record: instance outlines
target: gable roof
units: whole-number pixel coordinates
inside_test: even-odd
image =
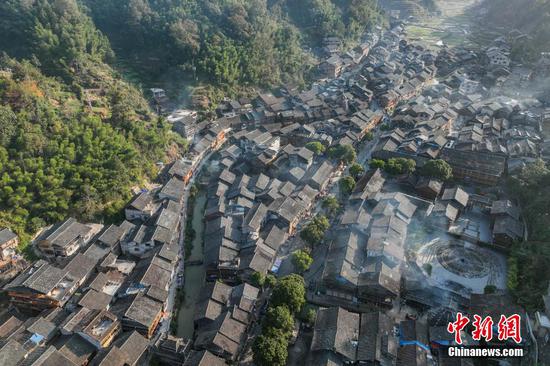
[[[448,188],[444,190],[441,200],[450,200],[454,201],[458,203],[464,208],[468,205],[469,198],[469,194],[460,187],[456,187],[452,188]]]
[[[339,354],[352,361],[356,361],[356,356],[359,333],[359,314],[349,312],[341,307],[322,309],[318,311],[314,329],[313,339],[311,347],[312,351],[317,351],[328,350]]]

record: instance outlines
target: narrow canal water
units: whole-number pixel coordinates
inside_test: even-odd
[[[184,275],[184,289],[185,297],[179,310],[178,315],[178,321],[177,336],[189,339],[193,338],[194,328],[193,322],[195,305],[199,297],[200,293],[205,277],[204,264],[189,266],[186,263]],[[196,199],[192,215],[192,226],[196,233],[193,243],[193,247],[190,255],[186,262],[195,262],[200,261],[202,264],[203,256],[203,248],[202,244],[204,227],[203,221],[203,217],[206,201],[206,193],[201,190]]]

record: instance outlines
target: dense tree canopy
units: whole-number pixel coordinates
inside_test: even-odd
[[[91,19],[84,14],[76,0],[47,0],[20,1],[0,1],[0,49],[19,60],[5,56],[0,59],[0,223],[18,232],[25,244],[30,234],[46,224],[52,223],[73,215],[83,220],[115,220],[129,198],[132,186],[154,176],[156,169],[153,163],[163,158],[171,143],[178,143],[183,150],[187,143],[170,132],[166,125],[152,116],[147,103],[136,89],[124,82],[104,61],[108,61],[114,56],[107,39],[95,27]]]
[[[346,145],[338,145],[330,148],[328,153],[331,158],[337,159],[346,164],[349,164],[354,162],[357,156],[357,154],[353,146],[345,144]]]
[[[346,195],[346,196],[351,194],[355,188],[356,184],[356,182],[354,178],[350,176],[346,176],[341,179],[339,185],[340,183],[340,189],[342,193],[342,194]]]
[[[293,253],[292,258],[293,265],[295,266],[296,270],[300,273],[302,273],[309,269],[309,268],[313,262],[313,260],[309,253],[304,250],[298,250]]]
[[[384,169],[390,174],[396,175],[403,174],[409,174],[414,172],[416,168],[416,163],[414,160],[405,158],[391,158],[386,161]]]
[[[517,197],[529,227],[529,236],[530,240],[544,242],[550,242],[550,168],[541,160],[528,165],[522,170],[520,174],[510,179],[509,187],[513,195]]]
[[[264,282],[265,286],[272,288],[273,287],[276,285],[277,281],[276,277],[272,274],[268,274],[265,276],[265,280]]]
[[[323,154],[325,150],[325,146],[321,143],[317,141],[313,141],[308,143],[304,146],[308,149],[312,151],[317,155]]]
[[[70,69],[77,70],[86,60],[104,61],[114,56],[106,37],[97,30],[89,17],[84,16],[75,0],[38,0],[30,1],[8,0],[0,2],[0,50],[6,51],[15,57],[26,57],[35,56],[40,62],[42,70],[49,75],[58,75],[70,80]]]
[[[529,241],[514,243],[508,263],[508,286],[516,297],[518,302],[529,310],[543,309],[542,296],[546,294],[550,277],[550,227],[550,170],[544,162],[540,160],[525,167],[520,174],[510,179],[509,186],[510,191],[519,203],[529,231]]]
[[[257,287],[263,287],[265,283],[265,275],[264,275],[260,272],[254,272],[251,276],[250,281],[251,279],[252,284],[256,286]]]
[[[288,336],[293,331],[294,325],[294,319],[292,314],[288,308],[284,305],[278,305],[280,306],[270,307],[268,310],[264,322],[264,327],[267,327],[279,329],[283,334]]]
[[[276,307],[280,305],[287,306],[292,313],[296,313],[300,311],[305,302],[305,280],[300,276],[295,274],[291,274],[279,280],[273,290],[271,298],[271,304]]]
[[[448,180],[452,178],[452,168],[446,161],[439,159],[434,160],[430,160],[421,168],[420,173],[425,176],[432,178],[439,179],[444,181]]]
[[[529,33],[529,37],[521,37],[512,44],[512,57],[519,60],[536,61],[540,58],[541,52],[548,52],[548,44],[550,41],[550,0],[509,0],[505,1],[495,0],[486,0],[483,5],[489,10],[485,12],[484,20],[489,24],[494,24],[509,31],[516,29]]]
[[[188,71],[196,70],[202,79],[225,88],[240,83],[249,83],[262,86],[270,86],[289,81],[302,81],[308,66],[301,44],[300,32],[287,18],[284,12],[273,9],[270,3],[261,0],[235,1],[209,0],[163,1],[141,0],[123,0],[114,2],[110,0],[85,0],[96,23],[109,37],[111,41],[125,58],[137,59],[141,61],[137,66],[147,73],[158,74],[175,67]]]
[[[364,172],[365,171],[363,166],[357,163],[355,163],[350,166],[349,171],[350,175],[356,179],[360,177]]]
[[[340,208],[340,205],[336,197],[332,196],[327,196],[324,200],[323,198],[322,206],[330,216],[334,215]]]
[[[378,159],[371,159],[369,162],[369,167],[372,169],[382,169],[382,171],[385,167],[386,163],[384,160]]]
[[[288,345],[286,337],[280,332],[272,331],[266,334],[262,334],[257,337],[252,347],[254,364],[260,366],[282,366],[286,365],[286,360],[288,356],[288,352],[287,349]]]
[[[188,0],[184,1],[174,0],[155,1],[151,0],[84,0],[99,28],[107,34],[115,46],[127,57],[134,56],[143,61],[141,67],[151,72],[158,72],[176,66],[188,69],[196,66],[204,77],[213,81],[248,82],[261,85],[273,85],[282,81],[301,81],[307,68],[301,45],[304,41],[316,46],[326,36],[338,36],[344,39],[358,40],[366,29],[383,21],[375,0],[306,0],[302,1],[280,0],[269,1],[261,0]],[[236,65],[242,72],[238,75],[234,73]],[[215,70],[218,74],[208,74],[209,70]],[[146,62],[152,59],[156,62]]]
[[[312,326],[314,325],[316,319],[317,313],[317,312],[314,308],[310,307],[309,308],[305,308],[302,312],[303,313],[301,318],[307,325]]]
[[[283,3],[293,22],[304,31],[313,42],[320,43],[323,38],[327,36],[335,36],[344,39],[353,39],[359,37],[367,29],[381,22],[382,18],[381,12],[378,7],[378,2],[374,0],[346,0],[342,1],[330,0],[304,0],[300,1],[290,0],[279,0],[278,3]]]
[[[310,245],[312,246],[320,243],[324,237],[326,230],[329,228],[330,224],[327,218],[321,215],[317,215],[311,222],[307,224],[305,228],[300,232],[300,237]]]
[[[163,155],[165,145],[169,140],[166,128],[151,121],[148,128],[135,118],[133,109],[126,105],[131,116],[112,116],[107,120],[85,108],[74,95],[65,91],[63,85],[41,75],[37,69],[27,63],[19,63],[10,59],[3,59],[2,66],[11,69],[12,73],[0,77],[0,169],[2,176],[0,180],[0,201],[2,225],[6,225],[17,231],[20,235],[37,230],[42,225],[62,220],[68,215],[74,215],[85,220],[97,220],[101,217],[116,217],[130,196],[130,187],[155,172],[153,162]],[[121,106],[128,101],[120,101]]]

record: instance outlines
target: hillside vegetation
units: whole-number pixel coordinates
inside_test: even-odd
[[[540,52],[550,52],[550,0],[486,0],[483,4],[488,10],[486,17],[487,24],[511,30],[516,29],[526,33],[531,37],[527,40],[523,39],[515,45],[515,53],[528,53],[530,58],[534,59],[538,58]]]
[[[37,229],[71,215],[87,220],[114,220],[129,197],[131,187],[155,176],[155,162],[186,147],[186,142],[169,131],[169,127],[152,115],[142,93],[123,79],[111,66],[127,60],[152,80],[166,70],[176,69],[196,77],[198,82],[226,93],[242,87],[268,87],[284,82],[303,83],[311,66],[303,46],[318,47],[325,36],[337,36],[348,42],[357,42],[367,28],[381,22],[382,16],[375,0],[24,0],[5,0],[0,3],[0,127],[0,226],[8,226],[17,232],[25,243]]]
[[[302,47],[317,47],[325,36],[337,36],[350,41],[357,41],[367,27],[380,23],[382,18],[376,0],[165,0],[161,1],[145,0],[83,0],[98,27],[107,35],[120,56],[128,60],[133,60],[134,65],[149,76],[176,69],[227,90],[244,85],[268,87],[287,82],[299,85],[304,82],[311,65]]]
[[[176,143],[185,148],[185,141],[179,139],[150,114],[148,105],[137,90],[123,81],[105,62],[115,57],[107,39],[96,29],[91,19],[83,14],[75,0],[33,1],[8,0],[0,3],[0,50],[5,53],[0,62],[0,226],[8,226],[17,232],[26,244],[30,235],[43,226],[63,219],[68,215],[75,215],[84,220],[114,219],[129,197],[133,185],[154,176],[156,161],[164,157],[168,146]]]
[[[509,186],[511,191],[521,204],[522,211],[529,230],[529,241],[515,244],[510,260],[514,262],[512,277],[512,292],[516,295],[518,302],[530,310],[543,309],[542,296],[547,293],[550,277],[550,169],[542,160],[526,166],[519,175],[510,179]]]

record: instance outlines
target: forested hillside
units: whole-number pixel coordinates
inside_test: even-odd
[[[356,42],[367,28],[381,22],[382,16],[374,0],[67,0],[5,0],[0,3],[0,50],[3,54],[0,64],[0,226],[8,226],[19,233],[25,242],[39,227],[62,219],[68,215],[75,215],[84,220],[115,218],[128,198],[131,186],[154,175],[156,161],[166,156],[166,152],[185,149],[186,142],[174,135],[152,114],[140,90],[125,82],[111,66],[122,60],[128,60],[152,79],[163,72],[174,68],[197,77],[198,82],[225,92],[248,86],[268,87],[284,82],[303,83],[310,66],[305,48],[319,46],[325,36],[338,36],[348,43]]]
[[[509,189],[521,204],[522,211],[529,230],[529,241],[515,244],[510,261],[509,286],[517,298],[518,302],[530,310],[543,309],[542,296],[547,293],[550,276],[550,174],[550,168],[542,161],[538,161],[525,167],[519,175],[510,179]]]
[[[515,52],[520,53],[530,53],[531,59],[537,59],[541,52],[550,52],[550,0],[486,0],[483,4],[488,10],[486,17],[487,24],[492,26],[503,27],[509,30],[518,29],[528,34],[530,39],[522,39],[515,47]]]
[[[121,80],[105,62],[114,57],[107,38],[98,31],[89,17],[82,12],[75,0],[42,0],[30,1],[10,0],[0,2],[0,51],[5,53],[0,63],[0,225],[12,228],[26,241],[33,232],[45,224],[58,221],[69,215],[75,215],[85,220],[115,217],[129,197],[131,186],[154,175],[154,163],[163,157],[171,144],[178,143],[184,148],[185,143],[170,132],[150,114],[148,106],[139,91]]]
[[[325,36],[338,36],[348,40],[357,40],[367,27],[380,22],[381,16],[376,0],[167,0],[160,1],[145,0],[84,0],[98,27],[108,36],[119,55],[127,59],[136,60],[135,65],[150,74],[160,74],[168,69],[176,67],[189,73],[196,73],[200,79],[225,88],[246,84],[268,87],[284,82],[302,83],[309,67],[303,47],[315,47]]]

